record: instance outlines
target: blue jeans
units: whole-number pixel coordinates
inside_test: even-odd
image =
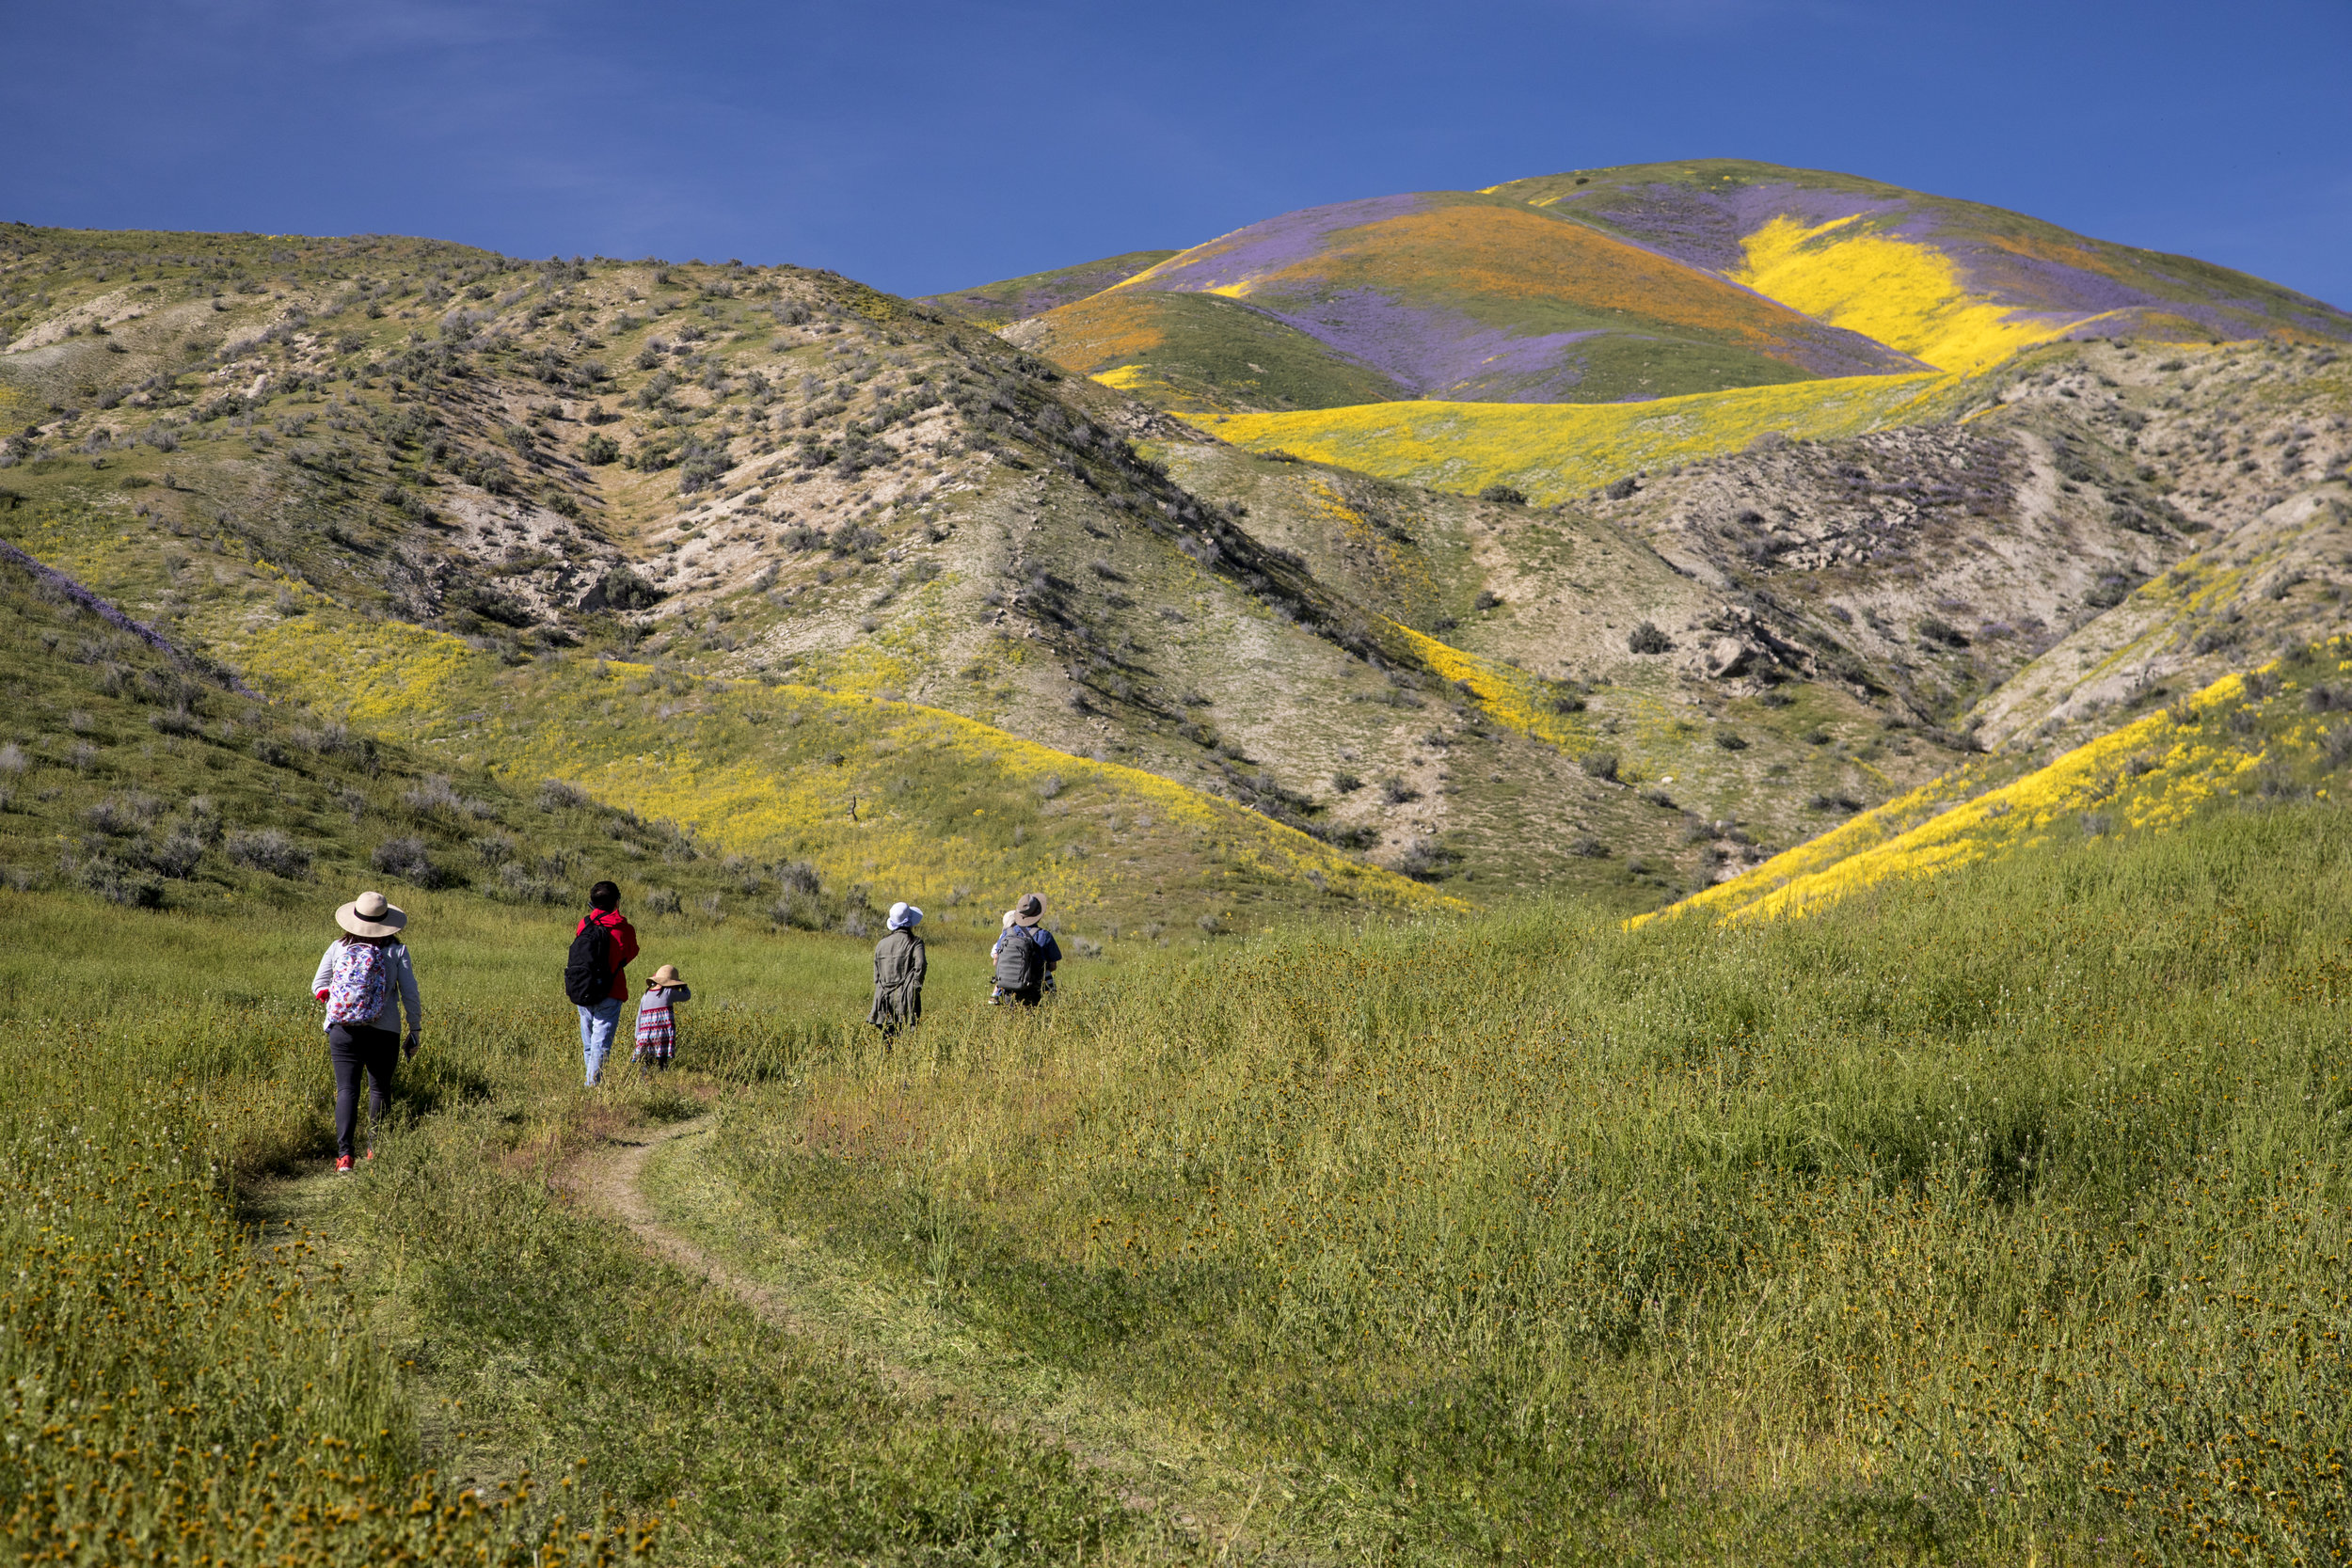
[[[593,1087],[597,1084],[604,1065],[612,1046],[622,1002],[616,998],[609,998],[593,1006],[579,1006],[586,1085]]]

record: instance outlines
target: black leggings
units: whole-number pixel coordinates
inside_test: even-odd
[[[370,1083],[370,1108],[372,1124],[380,1126],[387,1114],[389,1097],[399,1060],[398,1037],[395,1033],[363,1025],[347,1026],[339,1024],[327,1029],[330,1060],[336,1084],[336,1129],[338,1156],[354,1156],[359,1082],[363,1071]]]

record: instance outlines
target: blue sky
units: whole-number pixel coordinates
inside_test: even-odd
[[[0,36],[8,39],[0,218],[78,226],[426,234],[522,254],[660,255],[823,265],[898,293],[926,293],[1139,247],[1183,245],[1297,206],[1404,190],[1470,187],[1558,169],[1718,154],[1837,169],[2022,210],[2105,239],[2203,256],[2352,308],[2352,9],[2344,0],[2108,4],[1784,0],[1187,4],[562,4],[119,0],[91,7],[0,0]]]

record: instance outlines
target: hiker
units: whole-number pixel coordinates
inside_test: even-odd
[[[1009,909],[1003,912],[1000,924],[1000,935],[989,953],[992,968],[992,986],[988,1003],[992,1006],[1000,1005],[1007,993],[1005,987],[993,980],[993,966],[1001,955],[1006,934],[1010,932],[1017,918],[1017,911]]]
[[[868,1022],[882,1029],[886,1038],[920,1020],[922,989],[927,968],[926,945],[914,929],[924,918],[921,909],[900,901],[888,911],[886,933],[874,951],[875,990]]]
[[[1025,895],[1009,913],[1009,921],[993,950],[996,995],[991,1000],[1008,1000],[1031,1007],[1041,1005],[1044,992],[1053,988],[1053,973],[1063,957],[1053,935],[1040,927],[1045,905],[1040,895]]]
[[[665,1071],[675,1053],[677,1028],[675,1006],[691,999],[691,990],[684,984],[675,965],[663,964],[655,971],[638,1006],[632,1060],[642,1072],[648,1063],[654,1072]]]
[[[564,972],[564,991],[579,1009],[586,1086],[596,1087],[613,1042],[620,1008],[628,996],[625,969],[639,952],[638,940],[629,923],[618,911],[619,889],[608,880],[596,883],[590,891],[591,910],[577,926]]]
[[[421,1005],[410,955],[398,937],[407,916],[377,892],[369,890],[335,911],[335,921],[344,933],[328,945],[312,978],[313,998],[326,1005],[325,1027],[336,1086],[337,1173],[352,1172],[359,1083],[363,1073],[369,1082],[371,1130],[382,1126],[403,1046],[399,1030],[404,1010],[407,1023],[404,1053],[412,1057],[419,1046]],[[364,1154],[371,1161],[376,1156],[372,1137]]]

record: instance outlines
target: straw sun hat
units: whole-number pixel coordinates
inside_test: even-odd
[[[667,990],[684,985],[676,968],[670,964],[663,964],[657,969],[650,978],[649,986]]]
[[[379,891],[362,892],[354,901],[338,908],[335,912],[336,923],[345,931],[363,938],[378,939],[394,935],[404,927],[407,917],[405,911],[389,904]]]

